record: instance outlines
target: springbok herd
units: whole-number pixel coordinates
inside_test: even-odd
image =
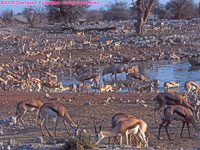
[[[162,121],[159,126],[158,136],[157,137],[160,141],[160,132],[163,126],[164,126],[169,140],[171,140],[170,136],[168,132],[168,127],[170,123],[174,120],[178,121],[182,121],[182,127],[180,137],[182,138],[183,129],[186,123],[187,124],[189,137],[191,137],[189,127],[191,123],[197,134],[198,140],[200,137],[200,129],[197,124],[197,119],[199,119],[199,105],[198,98],[200,91],[199,85],[193,81],[189,81],[185,82],[185,87],[186,91],[184,95],[176,92],[169,92],[168,90],[172,88],[178,88],[180,83],[175,83],[172,81],[166,81],[164,85],[165,92],[157,94],[157,95],[154,99],[156,103],[155,106],[155,121],[157,124],[158,113],[162,119]],[[98,130],[94,121],[94,127],[96,135],[96,144],[98,144],[105,138],[109,138],[109,139],[113,137],[115,142],[121,145],[123,142],[123,136],[125,136],[126,145],[130,145],[133,140],[131,139],[135,139],[135,143],[137,147],[148,147],[148,143],[149,137],[145,135],[147,130],[148,124],[141,118],[137,118],[133,115],[122,113],[117,113],[113,115],[112,119],[111,130],[102,130],[100,125],[99,130]],[[35,125],[39,122],[42,136],[44,136],[43,126],[44,126],[49,136],[53,136],[47,127],[47,120],[51,118],[55,120],[55,128],[54,135],[57,136],[56,130],[58,123],[59,118],[61,118],[66,128],[68,134],[71,135],[68,126],[69,126],[74,136],[78,135],[80,130],[79,123],[76,124],[71,118],[68,113],[67,108],[63,104],[56,102],[48,102],[44,103],[39,100],[29,100],[27,101],[23,101],[18,103],[16,109],[17,121],[21,121],[25,125],[23,117],[27,111],[32,111],[36,110],[36,114]],[[137,82],[143,82],[144,84],[148,84],[149,91],[156,89],[157,91],[159,87],[159,83],[157,79],[150,80],[146,79],[144,75],[140,73],[137,65],[130,66],[125,64],[114,64],[104,69],[102,75],[108,74],[115,75],[115,82],[117,79],[117,73],[126,72],[126,84],[129,89],[134,90],[133,85]],[[91,80],[89,83],[92,88],[95,88],[95,91],[101,91],[102,86],[99,81],[99,74],[81,74],[81,75],[74,71],[74,77],[83,84],[83,89],[88,87],[85,81]],[[120,138],[120,142],[118,142],[118,135]],[[143,91],[147,89],[143,89]]]
[[[102,32],[92,31],[88,34],[81,31],[76,33],[60,34],[47,34],[42,32],[38,29],[34,30],[34,33],[28,34],[29,31],[20,31],[21,34],[14,34],[0,35],[0,56],[3,60],[4,53],[9,52],[16,55],[11,56],[9,62],[5,62],[1,61],[0,68],[0,90],[6,91],[37,92],[68,92],[75,93],[94,92],[94,96],[98,91],[98,94],[106,92],[114,92],[126,89],[130,92],[159,92],[159,81],[156,79],[148,79],[140,71],[138,65],[131,63],[136,60],[144,60],[139,58],[141,54],[139,50],[137,53],[138,58],[134,58],[118,53],[107,54],[106,51],[135,48],[150,42],[149,47],[158,48],[163,45],[172,44],[181,44],[191,42],[190,39],[197,40],[192,36],[182,41],[182,35],[179,42],[175,42],[162,38],[158,40],[154,37],[149,39],[137,38],[130,38],[130,33],[128,29],[122,27],[122,31],[112,30],[108,32]],[[190,123],[195,130],[199,139],[200,137],[200,130],[197,124],[199,117],[199,108],[200,104],[198,100],[200,89],[198,84],[192,81],[185,81],[185,91],[184,95],[169,91],[179,87],[179,84],[172,81],[166,81],[163,86],[166,92],[160,93],[154,98],[155,103],[155,123],[158,123],[158,115],[160,115],[161,122],[159,126],[157,139],[160,140],[162,127],[164,126],[169,140],[171,140],[168,130],[169,124],[174,120],[182,121],[182,127],[180,135],[182,139],[183,128],[187,123],[189,137],[191,137],[189,127]],[[44,126],[49,136],[57,136],[57,127],[60,119],[62,119],[68,134],[76,136],[80,134],[80,128],[79,123],[75,123],[68,113],[68,109],[64,105],[57,102],[45,102],[36,99],[19,102],[16,107],[16,120],[26,126],[23,117],[27,112],[36,111],[35,126],[39,123],[42,136],[44,136]],[[134,140],[137,147],[148,147],[149,136],[147,136],[148,122],[142,118],[136,118],[134,115],[122,113],[115,113],[112,118],[111,129],[107,130],[103,130],[100,125],[98,130],[94,120],[94,128],[96,135],[96,144],[100,144],[104,138],[109,138],[109,144],[111,137],[114,143],[131,145]],[[153,60],[164,59],[167,54],[167,58],[181,60],[175,53],[169,53],[165,54],[163,51],[155,49],[160,55],[152,54],[147,51],[143,56]],[[74,50],[80,51],[84,53],[88,51],[95,51],[98,56],[96,60],[88,56],[72,59]],[[64,85],[61,81],[62,75],[66,73],[77,81],[76,83]],[[177,29],[169,27],[158,27],[152,28],[150,24],[149,29],[145,28],[146,31],[153,30],[159,32],[165,30],[172,32]],[[54,119],[55,123],[55,128],[53,135],[47,127],[48,119]],[[193,26],[189,21],[187,25],[177,30],[185,33],[184,29]],[[125,73],[125,80],[118,80],[117,73]],[[105,81],[104,76],[111,73],[111,82]],[[194,26],[196,30],[199,29],[199,20]],[[194,55],[189,51],[187,56]],[[195,55],[198,55],[198,52],[194,51]],[[173,41],[178,41],[175,37]],[[191,32],[193,33],[198,34],[198,32]],[[125,142],[122,141],[124,136]]]
[[[138,65],[130,63],[118,63],[107,65],[107,67],[103,68],[102,73],[93,73],[93,68],[86,65],[75,64],[68,72],[80,83],[78,84],[71,84],[64,86],[61,81],[58,81],[59,78],[57,74],[52,73],[54,69],[58,72],[63,72],[65,67],[70,67],[72,61],[70,52],[69,57],[69,62],[59,57],[53,58],[51,52],[45,54],[45,59],[41,59],[29,60],[23,57],[23,61],[11,56],[12,63],[8,64],[2,64],[0,67],[1,76],[0,77],[0,86],[2,90],[9,91],[14,91],[61,92],[66,91],[75,93],[88,91],[99,92],[111,92],[118,91],[124,88],[127,88],[129,92],[152,92],[159,91],[159,81],[156,79],[147,79],[139,70]],[[165,92],[157,95],[155,99],[156,103],[155,108],[155,122],[157,122],[158,113],[162,117],[162,121],[159,127],[158,139],[160,139],[160,132],[162,127],[165,127],[169,140],[171,140],[170,136],[168,132],[168,127],[172,120],[177,120],[182,121],[183,125],[180,135],[182,139],[182,134],[185,123],[187,124],[189,137],[191,137],[189,129],[189,124],[191,123],[200,139],[200,131],[195,120],[199,119],[199,105],[198,98],[200,91],[199,85],[192,81],[185,82],[185,87],[186,91],[183,97],[180,93],[169,92],[170,89],[179,87],[179,83],[175,83],[172,81],[166,81],[164,85]],[[109,137],[109,138],[113,137],[115,142],[121,144],[123,143],[123,136],[125,136],[126,144],[130,145],[132,141],[131,139],[135,139],[136,146],[141,147],[148,147],[148,137],[146,136],[147,124],[142,118],[137,118],[133,115],[122,113],[117,113],[113,115],[112,122],[112,128],[109,130],[102,130],[101,125],[98,131],[94,122],[94,126],[96,135],[96,144],[99,144],[104,138]],[[55,128],[54,135],[57,136],[56,129],[59,118],[61,118],[69,135],[71,135],[68,126],[69,126],[72,131],[74,136],[78,136],[80,128],[79,124],[74,123],[69,115],[66,107],[58,102],[50,102],[44,103],[39,100],[31,100],[18,103],[16,109],[17,121],[21,121],[25,125],[23,117],[27,111],[32,111],[36,110],[35,126],[39,122],[42,135],[44,136],[43,126],[45,126],[49,136],[53,136],[47,128],[47,122],[48,118],[55,118]],[[100,76],[104,76],[107,74],[111,74],[112,83],[107,84],[103,78],[103,84],[100,83]],[[100,63],[105,61],[107,57],[112,58],[112,56],[106,56],[100,55],[100,62],[93,64],[96,68],[100,68]],[[126,80],[118,81],[116,74],[126,72]],[[51,48],[51,46],[48,47],[48,41],[44,39],[43,44],[46,49]],[[60,55],[60,50],[64,48],[55,47],[55,51]],[[174,54],[170,56],[173,59],[177,59],[177,56]],[[26,51],[25,57],[32,55]],[[22,45],[22,52],[26,47],[26,45]],[[74,45],[71,42],[65,46]],[[117,136],[120,136],[120,142],[118,142]],[[29,49],[32,47],[29,41]],[[7,40],[5,36],[3,40]],[[117,54],[121,56],[122,58],[122,54]]]

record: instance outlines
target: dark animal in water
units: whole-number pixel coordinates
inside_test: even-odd
[[[111,72],[111,79],[113,74],[114,76],[115,74],[115,81],[117,78],[117,73],[119,73],[126,72],[127,74],[129,67],[129,65],[127,64],[113,64],[109,66],[109,67],[104,69],[102,75],[104,76],[106,74],[110,74]]]

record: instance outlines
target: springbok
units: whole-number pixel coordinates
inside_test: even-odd
[[[41,84],[42,89],[45,90],[47,88],[48,91],[51,91],[56,92],[61,90],[63,86],[61,81],[57,82],[56,82],[52,80],[49,81],[49,82],[45,80],[45,82],[44,80]]]
[[[183,125],[182,126],[180,137],[182,138],[183,129],[185,125],[185,123],[187,124],[189,137],[191,138],[189,128],[189,124],[191,123],[195,130],[197,134],[199,140],[200,138],[200,130],[197,126],[197,124],[195,120],[194,116],[191,110],[180,105],[169,105],[171,106],[167,106],[164,110],[164,117],[162,122],[159,127],[158,140],[160,140],[160,133],[161,129],[165,124],[165,128],[168,136],[168,139],[171,140],[171,139],[168,132],[168,127],[170,123],[174,120],[178,121],[182,121]]]
[[[121,121],[128,120],[126,119],[133,118],[137,118],[135,116],[123,113],[116,113],[112,118],[112,128],[113,128]],[[137,136],[133,135],[134,136],[136,145],[139,146],[139,145],[138,141],[139,143],[138,139],[139,140]],[[129,137],[130,139],[129,140],[130,145],[131,143],[131,137]],[[110,137],[109,139],[109,145],[110,143]],[[117,138],[114,139],[117,140]]]
[[[147,83],[148,82],[150,81],[142,74],[136,73],[138,74],[134,73],[128,73],[126,76],[126,80],[129,80],[129,82],[132,78],[133,77],[134,79],[138,79],[139,80]]]
[[[6,88],[8,81],[3,79],[3,78],[0,77],[0,86],[2,90],[6,90]]]
[[[25,91],[26,87],[26,81],[24,80],[19,81],[21,80],[10,80],[9,83],[10,87],[13,91],[17,91],[19,89],[21,91]]]
[[[36,110],[36,112],[35,125],[37,124],[37,120],[39,112],[40,107],[43,105],[43,102],[39,100],[24,100],[26,101],[22,101],[18,103],[17,102],[16,109],[16,113],[17,119],[15,120],[19,121],[20,120],[23,124],[24,125],[25,125],[24,120],[23,122],[22,118],[25,114],[28,110],[28,112],[32,112],[32,111]]]
[[[92,79],[95,85],[95,93],[98,87],[99,89],[100,83],[99,79],[100,81],[100,76],[97,74],[89,74],[77,75],[76,71],[75,73],[74,71],[74,76],[76,80],[82,82],[84,87],[82,88],[85,88],[85,82],[91,80]],[[88,88],[87,91],[88,93]]]
[[[200,92],[200,88],[198,84],[193,81],[189,80],[191,81],[186,81],[185,84],[186,94],[185,92],[185,97],[188,97],[188,95],[190,92],[191,91],[195,91],[195,98],[198,98],[198,96]]]
[[[176,83],[172,81],[168,81],[164,83],[164,87],[165,91],[167,91],[171,88],[177,88],[175,87],[179,88],[179,83]]]
[[[31,79],[30,77],[30,81],[29,79],[27,83],[28,83],[29,90],[32,91],[32,88],[38,92],[41,91],[42,87],[42,81],[38,78],[32,77]]]
[[[49,72],[43,72],[44,75],[48,77],[48,80],[50,80],[50,77],[55,78],[57,81],[57,75],[55,75]]]
[[[179,57],[174,53],[170,54],[168,55],[170,55],[168,60],[174,59],[175,60],[180,60],[180,57]]]
[[[155,104],[155,109],[154,114],[156,124],[157,122],[157,117],[158,113],[159,113],[161,117],[160,110],[163,108],[167,105],[181,105],[185,107],[190,109],[190,110],[194,112],[195,110],[187,101],[183,96],[177,93],[159,93],[155,98],[156,103]],[[156,108],[156,106],[158,102],[158,106]]]
[[[95,131],[97,139],[96,145],[97,144],[99,144],[101,140],[102,140],[106,137],[115,137],[120,135],[124,135],[126,138],[126,144],[129,145],[128,136],[129,134],[133,134],[138,136],[144,145],[144,147],[148,147],[148,142],[147,142],[145,133],[147,128],[147,124],[141,119],[131,118],[128,119],[123,121],[119,121],[115,127],[107,131],[103,130],[101,130],[101,125],[98,133],[95,125]],[[120,139],[120,146],[122,143],[122,136]]]
[[[77,125],[74,123],[69,115],[67,110],[65,106],[59,103],[53,102],[48,102],[43,104],[39,111],[40,125],[41,132],[44,137],[43,125],[44,123],[45,128],[50,136],[52,137],[52,136],[48,129],[46,125],[49,117],[54,118],[56,118],[55,123],[55,130],[54,134],[56,137],[56,131],[59,119],[60,118],[64,119],[63,120],[63,122],[69,135],[70,135],[69,132],[66,122],[68,123],[72,130],[74,136],[78,135],[78,125]]]
[[[109,84],[106,85],[100,84],[99,91],[100,93],[105,92],[111,92],[115,91],[116,88],[115,85],[107,85]]]

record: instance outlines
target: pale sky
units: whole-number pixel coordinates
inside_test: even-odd
[[[13,10],[15,14],[16,13],[21,12],[24,8],[29,6],[33,6],[31,3],[30,5],[24,4],[16,4],[16,3],[18,1],[23,2],[28,2],[26,1],[33,2],[39,2],[39,0],[17,0],[12,0],[15,2],[15,4],[9,4],[11,5],[5,4],[0,4],[0,12],[2,12],[6,10],[7,9]],[[107,5],[111,3],[114,3],[116,1],[126,1],[128,5],[129,4],[133,1],[131,0],[91,0],[95,2],[99,1],[99,4],[95,4],[91,5],[90,9],[98,9],[103,8]],[[170,1],[168,0],[158,0],[161,2],[159,3],[166,4],[166,2]],[[200,0],[194,0],[195,4],[196,3],[200,2]],[[41,4],[37,4],[37,6],[41,6],[39,7],[43,6]],[[47,0],[40,0],[41,1],[49,1]],[[9,0],[5,0],[3,1],[7,1]],[[71,1],[69,0],[68,0],[66,1]],[[70,0],[72,1],[74,0]],[[137,0],[133,0],[135,1]],[[2,3],[2,0],[1,1]]]

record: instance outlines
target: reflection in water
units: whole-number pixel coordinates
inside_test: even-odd
[[[189,67],[188,71],[196,71],[200,70],[200,66],[193,66]]]
[[[185,91],[184,86],[185,81],[191,80],[199,84],[200,84],[200,77],[199,79],[200,71],[200,66],[191,67],[191,65],[185,60],[186,61],[182,61],[178,64],[169,64],[167,60],[163,60],[165,61],[158,61],[142,63],[139,63],[139,66],[143,66],[140,69],[140,70],[147,78],[148,79],[155,79],[159,80],[160,86],[159,84],[160,92],[163,92],[164,90],[164,82],[169,81],[179,82],[179,92],[183,92]],[[64,86],[74,83],[80,83],[72,77],[64,76],[62,78],[62,82]],[[103,77],[100,75],[100,83],[103,84],[103,80],[102,79],[104,78],[107,82],[112,81],[110,77],[110,74],[108,74]],[[117,74],[117,79],[120,80],[125,80],[126,78],[126,74],[124,73],[120,73],[122,74]],[[128,92],[128,89],[124,89],[122,92]]]
[[[180,82],[179,86],[179,90],[180,92],[184,92],[185,91],[184,86],[185,81],[191,80],[199,84],[200,84],[199,76],[200,72],[200,67],[191,67],[191,65],[186,61],[182,61],[178,64],[169,64],[168,61],[156,61],[151,63],[155,64],[154,65],[153,69],[149,69],[148,64],[146,66],[146,75],[150,77],[151,78],[155,78],[159,80],[160,84],[160,91],[164,91],[164,82],[169,81]]]

